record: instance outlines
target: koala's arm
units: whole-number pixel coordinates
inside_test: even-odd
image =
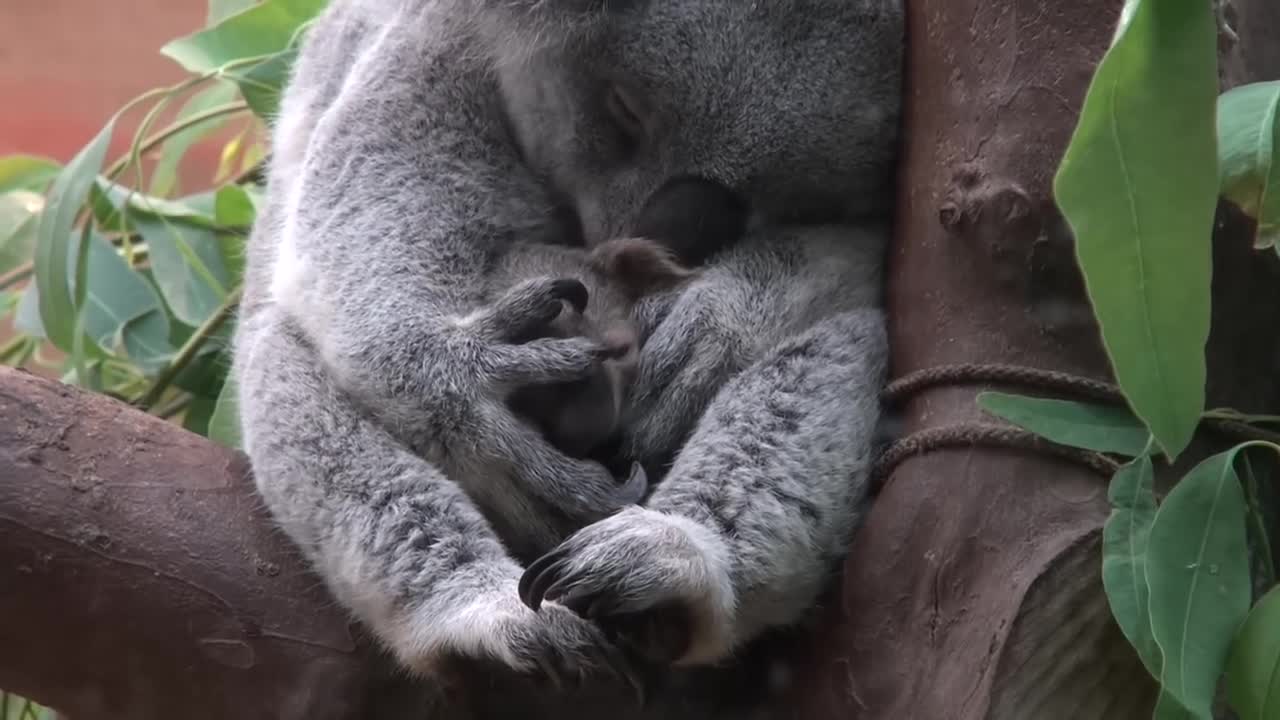
[[[572,341],[517,343],[510,336],[560,310],[564,283],[534,281],[489,304],[478,290],[486,264],[524,231],[537,231],[538,195],[495,126],[483,79],[468,74],[447,31],[451,18],[395,15],[447,7],[451,3],[402,3],[378,0],[336,0],[311,29],[276,124],[267,203],[248,245],[245,294],[235,340],[243,434],[260,492],[285,531],[301,546],[339,599],[411,668],[427,670],[448,654],[493,657],[521,670],[538,668],[573,675],[610,652],[592,627],[562,611],[540,618],[513,600],[519,569],[453,473],[460,467],[486,483],[511,473],[514,486],[582,481],[579,498],[616,485],[605,470],[564,458],[506,413],[501,398],[507,386],[543,376],[570,375],[587,364],[590,349]]]
[[[575,517],[592,520],[633,501],[631,488],[619,485],[602,466],[565,457],[508,411],[504,398],[515,387],[572,380],[586,376],[606,350],[585,337],[528,340],[561,311],[562,300],[587,301],[581,282],[541,276],[496,293],[486,279],[495,262],[517,243],[539,240],[556,231],[544,187],[523,164],[505,125],[501,99],[478,42],[446,3],[399,3],[388,0],[339,1],[311,30],[277,125],[270,191],[279,204],[279,219],[254,239],[253,274],[263,301],[274,303],[299,326],[336,382],[403,442],[441,462],[445,473],[514,478],[513,483]]]
[[[865,497],[888,355],[882,312],[878,309],[879,261],[861,262],[851,249],[858,239],[845,234],[840,245],[822,237],[793,250],[748,249],[735,268],[721,266],[707,273],[720,279],[681,298],[653,336],[665,343],[647,352],[673,353],[668,357],[648,357],[650,364],[671,360],[677,367],[650,367],[676,394],[649,392],[649,410],[668,424],[692,412],[686,428],[660,437],[685,445],[645,508],[629,509],[582,530],[529,567],[521,582],[521,597],[533,606],[552,598],[600,621],[677,606],[684,609],[689,641],[668,659],[684,664],[716,662],[767,628],[795,623],[812,604],[844,549],[860,500]],[[701,329],[683,346],[665,332],[689,332],[690,324]],[[876,258],[881,242],[863,237],[870,242],[866,258]],[[698,301],[696,314],[684,305],[691,297]],[[866,279],[869,285],[852,289],[848,283]],[[774,317],[752,316],[765,307]],[[695,393],[708,398],[700,408]]]
[[[310,560],[332,592],[411,672],[431,673],[450,657],[490,658],[519,671],[541,671],[560,681],[573,681],[583,673],[604,668],[626,676],[630,670],[594,627],[558,607],[537,615],[519,603],[515,590],[521,570],[467,496],[430,464],[410,452],[356,406],[315,362],[314,352],[291,321],[270,308],[257,308],[240,322],[236,360],[245,450],[251,459],[258,489],[277,521]]]

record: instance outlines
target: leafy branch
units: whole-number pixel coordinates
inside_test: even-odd
[[[1102,577],[1115,620],[1162,689],[1154,717],[1210,719],[1218,685],[1225,675],[1229,703],[1242,720],[1280,718],[1280,602],[1274,546],[1266,523],[1257,469],[1246,451],[1263,448],[1280,457],[1280,444],[1254,439],[1207,458],[1181,478],[1159,503],[1153,484],[1155,463],[1170,464],[1183,452],[1202,423],[1276,424],[1280,415],[1251,415],[1230,408],[1205,411],[1205,348],[1210,328],[1213,219],[1220,194],[1257,220],[1255,248],[1275,248],[1280,219],[1280,163],[1275,163],[1280,136],[1280,83],[1256,83],[1217,96],[1216,18],[1208,2],[1174,3],[1130,0],[1111,46],[1097,68],[1073,136],[1054,181],[1055,198],[1074,233],[1077,257],[1110,362],[1128,408],[990,393],[978,397],[984,410],[1056,443],[1127,459],[1111,479],[1109,496],[1113,510],[1104,530]],[[1264,594],[1255,602],[1250,553],[1256,554]]]

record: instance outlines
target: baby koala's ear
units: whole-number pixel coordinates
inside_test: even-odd
[[[689,280],[697,275],[697,271],[681,264],[674,253],[661,243],[651,239],[639,237],[611,239],[593,249],[588,257],[594,268],[634,298],[669,289]]]

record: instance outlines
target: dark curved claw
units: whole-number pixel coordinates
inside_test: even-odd
[[[535,611],[539,610],[547,589],[557,579],[560,564],[568,555],[568,551],[563,549],[554,549],[536,560],[525,570],[518,584],[518,593],[522,602]]]
[[[589,296],[586,286],[579,280],[570,278],[563,278],[553,281],[550,290],[551,295],[559,299],[568,301],[573,307],[577,313],[581,314],[587,307]]]

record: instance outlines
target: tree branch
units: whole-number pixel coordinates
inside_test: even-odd
[[[75,718],[332,718],[367,717],[369,688],[378,684],[381,662],[357,634],[288,541],[273,526],[253,488],[245,457],[119,402],[17,370],[0,369],[0,516],[0,686],[57,707]]]

